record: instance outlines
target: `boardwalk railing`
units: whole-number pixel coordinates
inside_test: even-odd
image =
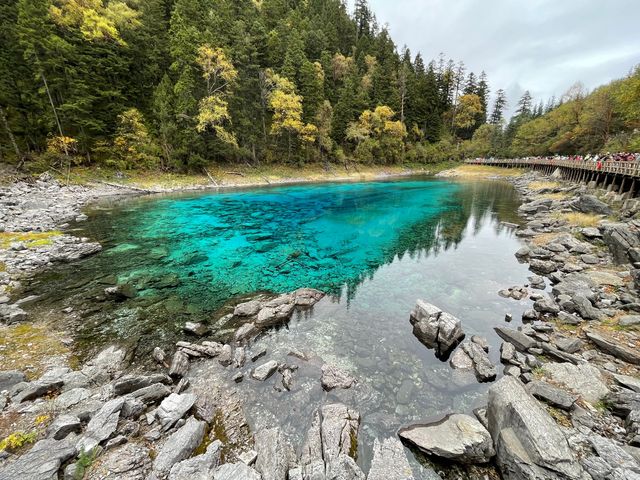
[[[599,170],[596,162],[587,161],[548,159],[531,158],[529,159],[480,159],[466,160],[465,163],[470,164],[490,165],[510,167],[527,167],[544,166],[593,172],[607,174],[625,176],[633,178],[640,178],[640,163],[631,161],[607,161],[601,162],[601,167]]]

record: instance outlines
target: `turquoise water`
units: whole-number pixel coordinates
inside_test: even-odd
[[[257,340],[257,347],[266,346],[272,359],[291,362],[287,354],[293,346],[311,356],[311,361],[299,363],[291,393],[275,390],[278,374],[264,384],[247,379],[238,387],[247,400],[246,410],[254,427],[278,423],[300,444],[313,410],[325,401],[340,400],[358,409],[363,417],[360,462],[366,467],[374,437],[393,434],[401,425],[456,411],[468,412],[481,404],[489,385],[453,371],[413,336],[408,316],[417,298],[422,298],[461,318],[467,337],[476,334],[488,337],[494,362],[499,363],[499,340],[492,328],[503,323],[506,312],[513,315],[514,325],[531,302],[499,298],[498,289],[527,283],[527,266],[518,263],[513,254],[521,245],[513,230],[500,222],[517,222],[518,195],[511,185],[498,182],[454,182],[424,179],[402,181],[288,186],[183,195],[151,196],[103,204],[90,211],[90,220],[77,231],[104,244],[102,253],[39,277],[29,293],[43,295],[36,308],[59,312],[69,306],[74,311],[61,317],[60,324],[75,332],[75,347],[80,354],[90,353],[113,340],[130,346],[136,359],[148,360],[150,351],[159,344],[171,352],[174,341],[186,338],[181,329],[186,321],[202,321],[212,327],[212,338],[226,339],[230,331],[220,320],[236,303],[259,292],[285,292],[301,287],[315,287],[330,293],[310,311],[295,315],[286,327],[271,331]],[[322,392],[319,379],[322,362],[336,363],[358,379],[357,387],[344,391]],[[126,281],[135,287],[138,296],[120,303],[104,300],[104,287]],[[194,364],[193,369],[207,368],[206,364]]]

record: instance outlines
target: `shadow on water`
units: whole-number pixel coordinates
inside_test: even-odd
[[[478,384],[474,377],[454,371],[413,337],[407,315],[420,297],[461,318],[467,338],[476,333],[489,339],[491,359],[499,364],[499,339],[492,330],[509,313],[517,320],[531,302],[503,299],[496,294],[500,288],[526,283],[528,272],[512,255],[521,246],[512,229],[500,222],[517,222],[518,195],[510,184],[495,182],[454,182],[412,178],[405,181],[289,186],[238,191],[142,198],[96,206],[79,233],[101,242],[105,250],[92,257],[40,275],[27,292],[43,296],[33,308],[42,312],[73,307],[63,326],[74,332],[78,354],[90,354],[105,344],[116,341],[130,346],[136,358],[143,361],[155,346],[171,347],[177,339],[185,339],[181,329],[186,321],[201,321],[212,327],[214,339],[228,333],[218,321],[236,302],[260,292],[285,292],[301,287],[314,287],[331,293],[310,311],[298,313],[285,327],[268,332],[257,341],[278,361],[292,361],[287,355],[292,346],[311,355],[310,362],[300,362],[291,393],[276,390],[277,375],[265,383],[248,380],[241,384],[247,401],[247,413],[254,429],[277,421],[295,442],[301,442],[314,408],[329,401],[342,401],[358,409],[363,418],[361,444],[370,446],[376,437],[394,434],[399,425],[423,421],[431,416],[470,409],[481,404],[489,384]],[[359,380],[356,387],[343,391],[322,392],[319,380],[321,363],[329,361],[349,371]],[[135,287],[138,296],[118,303],[104,297],[104,288],[125,281]],[[371,449],[361,449],[359,463],[367,467]]]

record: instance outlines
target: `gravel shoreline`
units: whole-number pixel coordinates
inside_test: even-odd
[[[640,246],[640,203],[579,185],[556,181],[533,172],[508,179],[524,199],[519,211],[525,222],[516,233],[527,245],[515,253],[519,260],[529,264],[532,274],[527,285],[507,286],[495,295],[534,300],[533,309],[523,312],[524,325],[516,330],[506,323],[495,330],[502,339],[501,366],[492,365],[486,354],[486,340],[476,337],[464,341],[464,322],[421,300],[406,324],[427,348],[455,350],[450,359],[451,368],[474,371],[479,381],[492,382],[485,408],[448,415],[436,423],[404,426],[395,437],[376,440],[368,479],[414,479],[402,443],[445,465],[442,478],[476,478],[476,468],[507,479],[631,479],[640,477],[640,334],[640,299],[638,295]],[[0,418],[11,418],[13,431],[34,432],[34,447],[16,447],[0,452],[0,479],[99,478],[308,480],[313,479],[365,479],[365,475],[354,461],[360,418],[359,413],[343,403],[326,404],[313,414],[304,445],[296,450],[277,424],[251,431],[244,415],[241,381],[275,381],[274,387],[287,391],[295,384],[298,365],[309,357],[293,347],[286,359],[275,358],[252,344],[261,331],[287,322],[295,311],[311,308],[324,294],[311,289],[300,289],[287,294],[241,303],[225,321],[236,330],[232,343],[224,344],[203,340],[178,342],[172,356],[155,349],[156,370],[134,375],[128,367],[127,352],[113,345],[79,368],[57,367],[31,382],[19,371],[0,371]],[[85,220],[80,209],[95,199],[131,193],[116,187],[62,187],[46,176],[31,185],[19,184],[0,190],[0,231],[44,232]],[[0,317],[6,324],[28,321],[18,302],[10,303],[7,294],[34,273],[61,261],[71,261],[99,251],[100,246],[85,239],[57,233],[49,237],[12,241],[0,254],[7,271],[0,273]],[[359,381],[331,364],[323,364],[318,379],[325,391],[352,388]],[[186,325],[185,332],[206,338],[202,325]],[[107,295],[126,295],[126,291],[112,286]],[[589,227],[572,224],[589,219]]]

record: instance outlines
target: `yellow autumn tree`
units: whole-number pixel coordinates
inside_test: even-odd
[[[355,157],[364,162],[380,161],[386,163],[396,162],[401,159],[404,147],[404,139],[407,135],[406,127],[402,122],[394,119],[395,113],[390,107],[384,105],[376,107],[374,111],[366,110],[361,114],[358,121],[349,124],[346,131],[346,137],[356,143]]]
[[[455,109],[455,115],[453,123],[454,127],[458,129],[466,129],[471,127],[476,123],[478,116],[483,112],[481,101],[479,96],[475,94],[467,94],[461,96],[458,100],[458,104]]]
[[[127,29],[132,29],[141,25],[139,18],[140,12],[132,8],[125,1],[81,0],[55,0],[50,7],[50,15],[54,22],[64,28],[78,28],[86,40],[93,41],[113,41],[122,45],[126,44],[120,34]]]
[[[295,86],[290,80],[267,69],[267,76],[270,88],[270,92],[268,98],[269,107],[273,113],[271,128],[271,134],[275,136],[281,136],[286,135],[288,143],[288,159],[290,159],[292,140],[298,135],[305,145],[311,145],[316,141],[318,133],[317,127],[312,124],[306,124],[302,121],[303,105],[303,97],[295,92]]]
[[[197,62],[202,70],[202,75],[206,82],[206,96],[200,100],[196,129],[200,132],[205,132],[208,128],[212,129],[218,139],[227,144],[237,147],[237,142],[234,134],[225,128],[225,124],[229,124],[231,119],[226,98],[229,93],[229,87],[237,77],[237,72],[233,64],[221,48],[214,48],[207,44],[203,44],[198,50]]]

